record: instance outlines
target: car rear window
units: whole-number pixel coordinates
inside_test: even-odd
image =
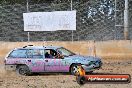
[[[7,57],[14,58],[26,58],[26,50],[22,49],[18,49],[20,50],[15,50],[11,52],[11,54]]]
[[[27,58],[43,58],[44,54],[44,50],[40,49],[33,49],[35,50],[31,49],[27,51]]]

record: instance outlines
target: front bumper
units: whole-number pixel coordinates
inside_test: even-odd
[[[82,66],[86,72],[88,72],[98,70],[102,67],[102,62],[96,62],[98,63],[94,63],[88,66],[89,65],[82,65]]]

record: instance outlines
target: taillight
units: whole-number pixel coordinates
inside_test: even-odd
[[[6,64],[6,60],[4,60],[4,64]]]

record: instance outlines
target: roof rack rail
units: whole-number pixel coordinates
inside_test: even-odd
[[[34,46],[32,45],[27,45],[30,46]]]
[[[25,48],[29,46],[34,46],[32,45],[29,45],[22,47]]]

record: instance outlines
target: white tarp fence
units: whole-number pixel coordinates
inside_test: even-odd
[[[53,12],[37,12],[23,13],[24,23],[24,31],[49,31],[64,30],[76,30],[76,11],[55,11]]]

